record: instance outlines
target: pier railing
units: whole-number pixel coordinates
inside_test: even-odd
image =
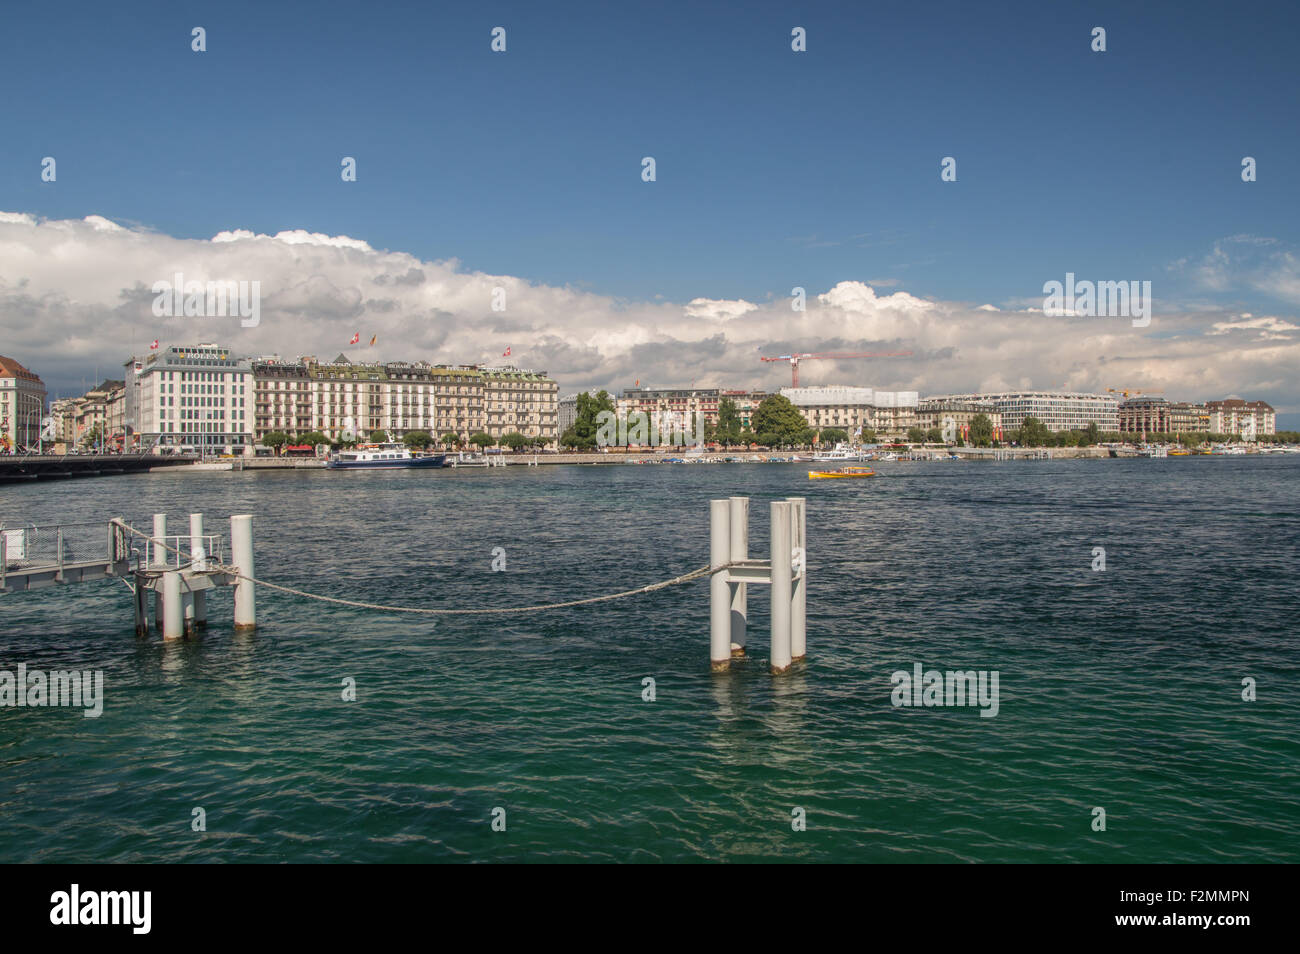
[[[23,524],[15,525],[0,524],[0,591],[13,586],[24,589],[47,582],[59,583],[83,579],[91,575],[102,575],[125,569],[131,553],[129,539],[122,527],[102,522],[48,525]]]

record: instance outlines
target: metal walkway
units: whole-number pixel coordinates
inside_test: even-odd
[[[127,533],[122,527],[106,522],[64,524],[53,526],[20,525],[12,526],[0,525],[0,592],[23,591],[63,584],[103,580],[110,577],[126,577],[130,572],[131,548]]]

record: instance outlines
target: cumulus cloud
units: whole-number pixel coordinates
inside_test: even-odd
[[[1012,387],[1103,389],[1108,386],[1162,388],[1169,397],[1204,399],[1238,393],[1268,400],[1283,410],[1299,408],[1294,370],[1300,366],[1300,330],[1293,314],[1260,317],[1227,308],[1168,314],[1158,306],[1149,328],[1133,328],[1128,319],[1051,317],[1025,310],[928,299],[898,289],[889,294],[851,276],[824,290],[809,289],[806,312],[794,312],[785,291],[761,303],[708,296],[709,289],[684,304],[656,299],[632,302],[568,286],[541,285],[516,276],[466,271],[458,260],[427,261],[350,237],[292,230],[266,235],[235,228],[206,239],[182,239],[102,219],[44,220],[24,213],[0,212],[0,350],[32,368],[64,395],[95,374],[120,377],[128,355],[145,352],[154,338],[173,343],[219,342],[242,354],[332,357],[342,350],[357,360],[424,360],[443,363],[511,363],[549,371],[565,393],[594,386],[620,390],[633,385],[779,388],[790,382],[784,365],[760,363],[759,356],[797,352],[912,351],[912,357],[807,361],[799,369],[804,384],[837,383],[933,393]],[[177,272],[187,281],[259,281],[262,319],[257,327],[242,327],[238,318],[157,318],[152,312],[154,282],[173,281]],[[1285,265],[1281,247],[1240,242],[1223,245],[1229,263],[1235,248],[1256,247]],[[504,296],[505,311],[493,310],[494,296]],[[363,346],[349,346],[352,334],[360,333]]]

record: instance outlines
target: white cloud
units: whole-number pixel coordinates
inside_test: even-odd
[[[642,384],[780,388],[790,380],[786,367],[759,362],[759,356],[802,351],[910,351],[913,357],[809,361],[801,367],[801,380],[937,393],[989,387],[1154,387],[1173,397],[1209,398],[1236,391],[1300,409],[1295,369],[1300,366],[1300,332],[1294,314],[1260,318],[1225,309],[1156,315],[1149,329],[1134,329],[1128,319],[1050,318],[1038,313],[923,299],[901,291],[883,296],[868,282],[848,280],[809,295],[807,312],[793,312],[784,288],[763,303],[700,296],[683,305],[657,299],[633,303],[567,286],[541,285],[513,276],[466,271],[458,260],[424,261],[410,254],[376,249],[363,240],[292,229],[269,236],[235,228],[206,239],[181,239],[95,217],[56,221],[0,211],[0,348],[64,390],[94,373],[121,376],[121,362],[153,341],[219,341],[239,353],[332,356],[343,350],[356,359],[497,363],[508,345],[514,364],[548,370],[567,392],[593,386],[621,389],[640,379]],[[152,283],[171,280],[178,271],[188,280],[260,281],[261,324],[243,329],[237,319],[159,319],[152,314]],[[348,346],[353,333],[379,336],[375,348]],[[505,289],[506,310],[492,311],[493,289]]]

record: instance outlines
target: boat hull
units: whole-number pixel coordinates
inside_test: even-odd
[[[403,459],[367,461],[338,461],[332,460],[327,463],[328,469],[392,469],[415,468],[433,469],[441,468],[445,465],[446,455],[434,455],[426,457],[418,457]]]

